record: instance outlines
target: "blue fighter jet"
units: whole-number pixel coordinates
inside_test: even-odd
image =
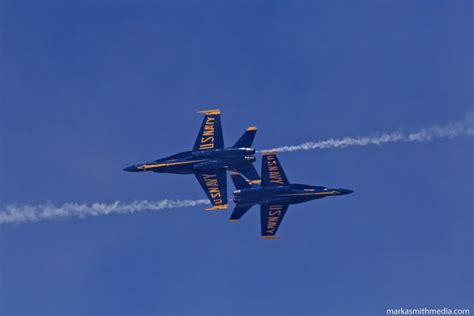
[[[180,153],[148,163],[144,163],[130,166],[123,170],[133,172],[152,171],[158,173],[189,174],[194,174],[202,187],[206,193],[208,198],[213,206],[206,210],[219,210],[228,208],[227,196],[226,169],[243,174],[252,183],[260,183],[260,178],[252,163],[255,162],[255,149],[251,147],[256,133],[256,127],[249,127],[236,143],[232,147],[224,148],[224,144],[222,130],[220,112],[219,110],[208,110],[197,112],[205,114],[200,130],[192,150]]]
[[[259,185],[246,180],[237,173],[231,172],[230,174],[236,188],[234,192],[234,201],[236,206],[230,218],[230,221],[237,221],[255,204],[260,204],[261,224],[261,237],[265,239],[274,239],[277,231],[290,204],[296,204],[305,202],[330,196],[338,196],[352,193],[353,191],[346,189],[332,189],[321,186],[315,186],[300,184],[290,184],[283,170],[275,153],[269,152],[264,152],[262,159],[261,183]]]

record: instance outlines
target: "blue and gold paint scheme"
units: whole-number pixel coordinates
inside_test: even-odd
[[[300,184],[290,184],[282,167],[275,153],[273,152],[263,152],[261,181],[252,181],[244,179],[240,174],[231,172],[231,178],[236,188],[233,193],[236,206],[230,218],[232,222],[238,221],[253,205],[260,204],[261,232],[261,237],[265,239],[274,239],[278,229],[283,219],[290,204],[296,204],[305,202],[330,196],[338,196],[352,193],[353,191],[346,189],[332,189],[321,186],[315,186]]]
[[[221,114],[219,110],[208,110],[206,111],[201,111],[197,112],[205,114],[205,117],[194,146],[193,151],[202,151],[213,150],[217,148],[224,148],[220,114]]]
[[[257,131],[256,127],[249,127],[236,143],[232,147],[226,148],[224,146],[220,110],[215,109],[197,112],[204,114],[204,118],[200,128],[192,150],[183,152],[164,158],[158,159],[152,162],[139,164],[130,166],[123,170],[133,172],[152,171],[156,173],[194,174],[205,192],[212,205],[208,210],[222,210],[228,207],[227,195],[226,170],[229,170],[243,174],[250,181],[260,181],[260,178],[253,165],[255,161],[255,149],[251,147]]]
[[[220,169],[220,170],[201,172],[203,173],[195,173],[196,177],[206,193],[208,198],[214,206],[206,210],[218,210],[227,208],[227,196],[226,173],[226,169]]]

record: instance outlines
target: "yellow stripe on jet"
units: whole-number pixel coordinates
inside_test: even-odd
[[[221,113],[219,109],[214,109],[212,110],[204,110],[196,112],[198,113],[202,113],[206,115],[220,115]]]
[[[294,196],[302,196],[319,195],[330,195],[337,194],[340,192],[336,191],[326,191],[328,192],[323,192],[305,193],[299,193],[287,194],[283,194],[280,196],[285,196],[289,197]]]
[[[139,167],[136,168],[138,169],[144,169],[144,170],[153,168],[169,166],[181,165],[193,163],[205,161],[203,160],[192,160],[194,161],[179,162],[171,163],[153,164],[146,165],[148,164],[146,164]]]
[[[206,211],[219,210],[227,209],[228,208],[228,204],[223,204],[221,205],[216,205],[210,208],[207,208]]]

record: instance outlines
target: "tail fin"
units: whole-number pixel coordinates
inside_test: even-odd
[[[234,209],[229,220],[229,221],[234,222],[238,221],[252,206],[253,205],[249,205],[241,206],[237,205]]]
[[[257,128],[252,126],[252,127],[247,128],[245,132],[237,141],[232,147],[233,148],[240,148],[245,147],[243,148],[248,148],[252,147],[252,144],[254,140],[256,134]]]
[[[230,174],[232,180],[237,190],[251,187],[251,184],[238,173],[234,172],[231,171]]]

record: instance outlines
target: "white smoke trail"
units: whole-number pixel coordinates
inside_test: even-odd
[[[0,224],[14,224],[31,223],[51,219],[71,217],[77,217],[82,218],[90,216],[94,216],[116,214],[132,214],[137,212],[141,212],[149,210],[153,211],[189,207],[209,204],[208,199],[194,200],[173,200],[166,199],[158,201],[136,201],[129,203],[125,203],[118,201],[109,204],[103,203],[84,204],[72,203],[66,203],[60,206],[56,206],[50,203],[45,204],[20,206],[20,207],[9,205],[0,210]]]
[[[443,138],[451,139],[460,136],[470,136],[474,135],[474,121],[471,114],[466,121],[452,123],[444,126],[435,126],[421,129],[417,131],[409,133],[398,132],[384,133],[376,133],[369,136],[351,137],[346,137],[338,139],[332,138],[326,140],[314,142],[313,141],[307,142],[297,145],[283,146],[265,150],[261,150],[261,152],[269,151],[280,152],[309,151],[308,150],[335,148],[344,148],[352,146],[359,146],[376,145],[380,146],[384,144],[398,142],[428,142],[436,139]]]

